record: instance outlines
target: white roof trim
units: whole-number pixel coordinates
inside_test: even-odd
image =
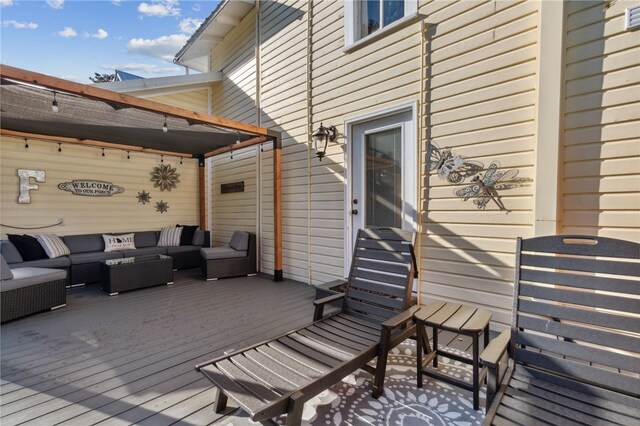
[[[165,77],[147,78],[143,78],[139,79],[113,82],[101,83],[96,84],[95,86],[120,93],[124,93],[136,95],[155,95],[184,92],[209,87],[212,83],[217,82],[222,80],[222,72],[207,73]]]
[[[256,0],[223,0],[205,21],[201,25],[177,54],[176,54],[173,62],[202,72],[209,72],[209,52],[216,44],[221,42],[228,33],[254,8]]]

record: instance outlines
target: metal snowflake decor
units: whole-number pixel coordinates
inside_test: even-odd
[[[155,209],[156,207],[156,212],[162,213],[167,212],[169,207],[167,202],[165,202],[162,200],[156,203]]]
[[[138,195],[135,197],[137,198],[139,203],[145,204],[150,202],[151,196],[150,198],[150,194],[143,190],[142,192],[138,192]]]
[[[151,173],[151,180],[154,184],[154,187],[159,187],[161,191],[171,191],[172,188],[177,188],[177,183],[181,183],[179,179],[180,174],[176,173],[177,169],[172,167],[168,164],[161,164],[158,166],[154,167]]]

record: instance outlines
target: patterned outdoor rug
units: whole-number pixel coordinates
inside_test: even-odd
[[[450,425],[463,426],[480,425],[484,417],[484,393],[481,391],[481,406],[479,411],[473,410],[472,392],[426,377],[422,389],[416,388],[415,341],[408,340],[393,350],[389,358],[385,383],[384,395],[376,400],[371,397],[371,387],[372,375],[361,370],[346,377],[339,383],[307,402],[303,414],[303,425],[378,425],[401,426],[426,425]],[[471,372],[468,365],[446,358],[441,358],[440,369],[444,372],[470,382]],[[240,409],[231,415],[216,423],[235,426],[253,424]],[[285,416],[276,419],[278,424],[284,424]]]

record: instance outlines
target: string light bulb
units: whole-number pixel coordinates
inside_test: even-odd
[[[164,123],[162,129],[163,132],[166,133],[168,132],[167,117],[165,114],[164,119]]]
[[[126,151],[127,153],[127,159],[130,159],[130,151]]]
[[[58,145],[58,152],[62,152],[61,145],[61,143],[58,143],[59,147]]]
[[[240,138],[239,131],[236,131],[237,135],[236,144],[239,144],[240,142]]]
[[[264,152],[264,144],[260,144],[260,151],[263,152]]]
[[[233,157],[233,150],[229,151],[231,152],[230,158],[232,161]]]
[[[102,152],[101,156],[104,157],[105,157],[105,150],[106,149],[102,148]]]
[[[57,92],[53,91],[53,99],[51,107],[52,111],[55,113],[59,112],[59,108],[58,103],[56,97],[56,93]]]
[[[24,138],[25,142],[24,148],[27,149],[29,149],[28,139],[26,138]]]
[[[180,162],[181,166],[183,163],[183,159],[184,158],[180,157]]]
[[[161,163],[165,162],[164,161],[163,155],[161,155]]]

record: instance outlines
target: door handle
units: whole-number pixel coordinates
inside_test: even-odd
[[[357,215],[358,214],[358,210],[356,209],[354,209],[350,212],[354,215]]]

